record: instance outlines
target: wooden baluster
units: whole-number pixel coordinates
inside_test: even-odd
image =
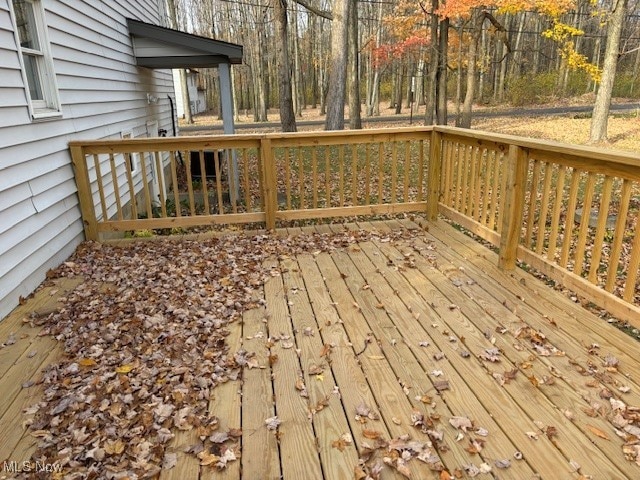
[[[395,140],[392,144],[392,153],[391,176],[391,199],[390,204],[396,204],[397,186],[397,164],[398,156],[397,147],[397,143]]]
[[[382,143],[378,143],[378,148],[378,205],[383,203],[383,188],[384,174],[383,167],[384,151],[384,147]]]
[[[218,212],[220,214],[224,214],[223,188],[222,187],[222,166],[220,162],[221,151],[215,149],[213,159],[214,157],[214,166],[216,174],[216,188],[217,192]]]
[[[403,202],[406,203],[409,201],[409,187],[410,177],[409,177],[411,162],[410,146],[410,142],[406,140],[405,145],[404,160],[403,167],[404,171],[403,184]]]
[[[98,189],[100,201],[102,217],[102,222],[109,220],[108,216],[105,196],[102,176],[99,158],[97,154],[93,154],[93,160],[94,166],[96,173],[96,178]]]
[[[423,187],[424,179],[424,158],[425,160],[424,152],[425,144],[424,140],[419,140],[418,147],[419,150],[418,155],[418,168],[417,201],[421,202],[424,196],[423,192],[424,186]],[[441,192],[445,190],[442,188]]]
[[[479,175],[479,167],[476,154],[477,150],[475,147],[469,147],[469,152],[470,174],[468,188],[467,192],[467,196],[465,200],[467,207],[467,216],[471,218],[475,218],[474,212],[475,212],[476,205],[474,204],[475,198],[476,180]]]
[[[471,147],[465,145],[463,148],[463,155],[462,178],[462,187],[460,196],[461,198],[459,211],[467,216],[469,210],[468,195],[468,184],[470,169],[470,165],[471,161],[470,154]]]
[[[367,143],[365,145],[365,205],[370,205],[371,201],[371,184],[370,186],[371,178],[371,144]]]
[[[304,165],[302,155],[302,148],[298,146],[297,151],[298,166],[299,198],[299,208],[304,210],[305,206],[305,190],[304,169]]]
[[[546,230],[546,223],[548,211],[552,172],[552,164],[548,161],[545,165],[544,174],[544,181],[540,213],[540,217],[538,221],[538,231],[536,241],[536,253],[541,254],[544,247],[544,241]]]
[[[597,284],[597,273],[599,269],[602,252],[602,247],[605,233],[607,226],[608,215],[613,183],[613,178],[609,176],[606,176],[604,182],[603,190],[598,212],[598,221],[595,236],[591,248],[592,255],[591,264],[587,278],[592,284]]]
[[[151,202],[151,198],[149,186],[149,178],[147,174],[145,152],[140,152],[139,154],[140,158],[144,198],[145,202],[145,206],[147,218],[153,218],[153,212]]]
[[[167,217],[165,189],[164,172],[160,155],[160,152],[156,151],[154,157],[155,157],[156,171],[158,182],[160,207],[161,207],[161,215],[164,219]]]
[[[491,155],[492,159],[492,183],[490,201],[489,215],[487,227],[493,231],[496,226],[496,218],[499,201],[501,196],[499,192],[500,178],[500,166],[499,155],[497,151],[493,150]]]
[[[583,204],[582,217],[578,237],[578,241],[574,256],[575,262],[575,266],[573,272],[577,275],[581,275],[582,273],[585,261],[584,254],[589,230],[590,216],[592,205],[595,180],[596,178],[594,173],[590,172],[588,175]]]
[[[195,203],[192,180],[191,167],[191,160],[190,155],[185,155],[186,176],[189,202],[189,206],[191,217],[196,215]],[[217,173],[219,171],[216,167]]]
[[[553,211],[551,217],[551,230],[549,240],[549,246],[547,252],[547,258],[552,261],[555,261],[557,246],[557,239],[559,228],[563,202],[565,186],[566,167],[560,165],[558,168],[558,174],[555,187],[556,189]]]
[[[529,189],[530,194],[528,207],[526,232],[524,240],[524,244],[527,248],[531,248],[532,242],[532,232],[535,218],[535,214],[538,201],[537,197],[539,180],[540,178],[540,161],[534,159],[533,166],[533,173],[531,185]]]
[[[313,208],[316,209],[318,208],[318,193],[317,158],[317,146],[312,146],[312,178],[313,188],[312,186],[313,192]]]
[[[114,191],[115,199],[117,210],[117,216],[118,220],[123,220],[123,215],[121,201],[120,191],[115,160],[114,154],[110,152],[109,156],[110,166],[112,181],[114,187]]]
[[[125,165],[127,177],[127,181],[129,189],[131,214],[132,219],[137,220],[138,218],[137,201],[136,197],[131,166],[132,157],[133,153],[125,153]]]
[[[614,240],[611,249],[610,258],[607,271],[607,278],[605,286],[605,291],[612,292],[616,282],[618,273],[618,269],[625,232],[632,187],[631,180],[625,179],[622,186],[622,190],[614,234]]]
[[[578,169],[574,168],[571,175],[571,179],[568,202],[568,206],[565,221],[565,225],[563,242],[559,264],[561,267],[566,268],[568,262],[572,238],[578,193],[578,189],[582,172]]]
[[[172,186],[174,198],[175,206],[176,217],[182,217],[180,199],[178,185],[178,181],[175,151],[170,151],[170,161],[172,180]]]
[[[496,227],[498,233],[502,233],[502,229],[504,214],[506,200],[507,180],[507,162],[504,153],[500,153],[499,158],[499,168],[501,173],[500,194],[499,200],[498,215]]]
[[[326,146],[324,147],[325,157],[325,187],[326,195],[325,193],[326,201],[325,208],[329,208],[332,206],[331,195],[331,174],[330,151],[330,147]]]
[[[284,149],[285,175],[286,200],[287,210],[291,210],[291,189],[290,166],[290,159],[289,150],[286,146]]]
[[[444,203],[448,206],[452,207],[453,181],[454,181],[453,174],[454,150],[453,143],[450,141],[445,142],[446,152],[445,157],[446,161],[445,166],[445,185],[443,190],[444,194]]]
[[[234,172],[232,168],[233,160],[235,157],[237,160],[237,154],[235,149],[228,149],[224,151],[226,152],[227,166],[229,170],[229,196],[231,204],[232,213],[238,213],[238,205],[239,199],[237,193],[239,189],[239,185],[235,184],[239,181],[239,179],[236,174],[238,172]]]
[[[355,206],[358,204],[358,200],[357,196],[358,190],[358,159],[357,157],[358,153],[358,149],[356,144],[351,144],[352,160],[351,171],[352,179],[352,183],[351,187],[352,191],[352,205]]]
[[[339,206],[342,207],[344,206],[344,145],[340,145],[338,150],[339,162],[339,199],[340,201]]]
[[[203,201],[206,215],[212,214],[209,203],[209,198],[207,180],[207,175],[206,168],[204,151],[200,149],[199,153],[199,157],[201,177],[202,187]],[[214,172],[217,177],[219,174],[218,172]]]
[[[485,168],[484,169],[484,183],[483,181],[484,188],[482,202],[482,212],[479,219],[480,223],[486,226],[488,225],[489,217],[489,193],[491,189],[493,165],[492,151],[485,149],[483,155]]]
[[[242,150],[243,168],[243,186],[244,190],[245,210],[247,212],[252,212],[251,196],[250,192],[249,175],[249,163],[247,147]]]
[[[486,176],[484,157],[486,152],[484,149],[476,148],[474,150],[474,155],[475,159],[474,164],[477,164],[476,174],[474,178],[474,213],[473,218],[479,223],[483,206],[480,201],[481,197],[481,193],[483,186],[483,177]]]

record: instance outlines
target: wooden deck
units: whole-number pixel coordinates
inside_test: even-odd
[[[407,435],[424,445],[433,442],[431,463],[414,458],[405,463],[413,479],[469,478],[486,464],[493,470],[477,478],[524,479],[640,479],[640,467],[622,454],[625,440],[616,434],[609,397],[640,407],[640,359],[636,342],[521,270],[506,274],[497,269],[497,255],[441,221],[429,224],[425,233],[397,244],[367,242],[331,253],[307,254],[270,261],[282,274],[271,276],[262,290],[266,307],[245,312],[242,323],[236,322],[227,340],[235,352],[241,347],[255,354],[260,368],[245,369],[243,379],[226,383],[213,391],[210,410],[220,418],[221,428],[242,428],[240,458],[222,471],[199,465],[199,459],[183,450],[198,440],[195,431],[180,431],[168,448],[178,452],[178,465],[161,473],[161,479],[361,479],[359,457],[374,446],[369,468],[378,459],[396,463],[408,442],[395,440],[398,450],[388,450],[379,439],[389,441]],[[33,404],[41,393],[37,384],[41,369],[62,353],[55,341],[22,321],[28,312],[54,308],[56,298],[75,283],[69,280],[42,290],[0,324],[0,344],[13,332],[15,343],[0,350],[0,462],[29,460],[37,441],[24,426],[23,407]],[[414,222],[385,222],[309,227],[301,230],[419,228]],[[385,465],[379,478],[406,478],[393,468]],[[264,419],[277,416],[281,423],[276,431],[267,430]],[[467,432],[453,426],[458,416],[474,424]],[[283,341],[267,343],[269,336],[290,336],[291,348]],[[606,368],[606,356],[619,360],[617,368]],[[420,414],[431,437],[419,429]],[[279,234],[296,234],[302,229],[290,229]],[[303,382],[309,397],[300,395]],[[437,470],[440,464],[451,476]]]

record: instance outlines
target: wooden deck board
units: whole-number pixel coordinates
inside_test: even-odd
[[[325,347],[321,337],[322,325],[316,321],[297,262],[286,258],[281,263],[287,298],[297,346],[300,351],[300,359],[302,366],[302,376],[308,397],[308,403],[325,478],[347,478],[352,475],[357,464],[358,456],[354,445],[345,445],[342,450],[333,447],[333,443],[339,440],[342,435],[351,433],[339,392],[334,389],[337,385],[331,368],[332,360],[331,354],[323,355]],[[318,375],[309,372],[314,366],[322,368],[326,366],[322,374]]]
[[[585,472],[601,475],[605,478],[625,478],[617,468],[611,468],[607,461],[603,461],[603,453],[594,448],[590,439],[577,430],[577,426],[553,406],[541,389],[558,389],[559,385],[535,387],[527,377],[532,377],[535,366],[541,364],[537,361],[537,355],[516,350],[511,343],[497,334],[493,336],[497,322],[492,324],[480,321],[483,319],[488,320],[487,315],[477,311],[467,312],[465,323],[470,323],[475,327],[476,335],[467,336],[469,329],[459,330],[458,322],[448,322],[448,329],[460,336],[465,336],[465,345],[476,359],[485,349],[494,346],[500,349],[502,361],[494,363],[480,361],[481,367],[492,381],[491,372],[500,373],[517,368],[527,361],[532,365],[531,369],[521,370],[516,378],[503,387],[513,404],[513,415],[520,415],[524,428],[519,432],[523,439],[525,431],[532,431],[543,435],[540,425],[545,427],[551,425],[558,430],[558,438],[553,438],[550,445],[557,445],[565,457],[563,464],[567,465],[570,460],[578,461],[583,467]],[[438,285],[440,295],[446,295],[446,299],[456,306],[453,310],[464,313],[470,303],[461,292],[454,288],[450,288],[451,282],[441,275]],[[480,389],[473,387],[474,391],[495,395],[498,384],[494,382],[491,388]],[[580,398],[569,385],[564,393],[565,397],[574,397],[574,401],[579,402]],[[554,456],[547,448],[541,448],[538,454],[548,459]],[[420,291],[425,300],[437,297],[438,293]],[[482,334],[488,330],[496,340],[494,345]],[[400,252],[396,251],[387,257],[405,258]],[[406,275],[413,273],[414,269],[405,269]],[[391,247],[384,245],[380,249],[390,251]],[[439,275],[437,271],[429,274],[429,278]],[[544,476],[552,474],[554,466],[550,465],[551,469]],[[484,403],[489,399],[485,397],[479,401]],[[604,472],[597,471],[600,467],[605,468]],[[556,452],[556,462],[561,461]],[[416,286],[418,279],[411,283]],[[525,430],[528,422],[529,430]],[[531,442],[526,438],[525,443]],[[520,440],[519,445],[523,446]]]
[[[283,283],[280,274],[268,279],[264,287],[270,337],[283,334],[288,339],[280,341],[272,353],[278,355],[278,359],[272,366],[273,381],[277,415],[281,423],[278,429],[280,444],[280,455],[283,478],[298,478],[319,479],[323,476],[312,423],[308,417],[307,403],[299,394],[295,387],[296,380],[301,368],[296,348],[283,348],[285,342],[295,342],[293,328],[290,318]],[[277,267],[277,262],[268,262],[268,267]]]
[[[407,433],[424,442],[428,441],[428,437],[416,433],[410,425],[410,416],[414,408],[403,389],[394,370],[388,362],[384,361],[385,356],[380,344],[376,340],[382,335],[374,322],[369,322],[368,309],[354,305],[354,298],[349,290],[345,288],[345,283],[340,271],[329,254],[320,254],[315,258],[336,308],[352,344],[356,346],[357,353],[363,352],[357,357],[361,363],[372,393],[376,401],[376,407],[388,429],[391,437],[398,437]],[[412,471],[420,478],[433,478],[433,473],[423,464],[412,463]],[[363,435],[365,429],[379,431],[376,425],[363,424],[361,430]],[[400,422],[393,422],[395,417]],[[341,389],[349,388],[348,384]]]
[[[227,382],[211,391],[210,412],[221,420],[219,430],[242,428],[240,458],[222,471],[200,466],[196,457],[183,449],[199,442],[196,431],[177,432],[168,449],[178,454],[178,466],[161,474],[161,479],[352,479],[364,446],[374,442],[367,436],[376,430],[386,441],[406,434],[423,443],[430,438],[410,424],[414,410],[434,420],[433,428],[445,432],[437,453],[446,471],[465,479],[464,466],[484,462],[492,467],[494,479],[640,478],[640,466],[623,459],[622,442],[606,415],[590,416],[584,411],[596,403],[611,411],[607,401],[599,396],[604,388],[629,405],[640,406],[640,364],[636,342],[521,270],[506,273],[497,269],[497,255],[444,222],[430,223],[391,220],[297,227],[277,231],[280,236],[362,230],[383,233],[403,228],[428,230],[414,238],[395,242],[366,242],[329,253],[308,253],[267,261],[275,274],[253,295],[265,305],[244,312],[242,320],[230,325],[227,340],[230,356],[241,348],[254,353],[259,368],[245,369],[241,380]],[[26,460],[34,451],[37,440],[24,427],[23,408],[37,402],[43,391],[39,384],[22,389],[23,382],[41,378],[41,369],[60,358],[62,350],[51,337],[37,336],[41,329],[22,321],[31,312],[55,309],[58,297],[79,280],[62,279],[41,290],[0,324],[0,343],[14,332],[16,343],[0,350],[0,460]],[[465,416],[489,431],[479,453],[467,451],[477,432],[467,432],[456,442],[458,431],[448,423],[452,416]],[[547,347],[557,349],[558,354],[544,355],[529,341],[515,335],[525,325],[545,334]],[[441,474],[415,458],[408,463],[413,479],[438,479]],[[379,419],[358,420],[356,410],[362,403],[381,415]],[[620,360],[619,372],[604,370],[604,357],[610,353]],[[516,376],[503,386],[494,375],[518,368]],[[277,415],[282,422],[277,432],[267,430],[264,419]],[[499,348],[499,363],[480,358],[485,349]],[[398,480],[404,476],[385,465],[381,478]],[[353,436],[342,452],[334,443],[343,433]],[[302,377],[310,398],[304,398],[296,388],[297,379]],[[450,388],[437,393],[434,384],[447,379]],[[511,468],[497,469],[495,460],[510,459]],[[309,410],[326,398],[326,406],[312,415]],[[368,465],[389,453],[382,447]],[[542,431],[550,425],[558,432],[549,438]],[[323,365],[321,376],[310,372],[312,365]],[[609,440],[594,435],[594,429],[607,433]],[[525,432],[537,432],[539,440],[531,440]],[[520,462],[512,457],[517,450],[525,456]],[[617,390],[622,385],[632,387],[627,394]],[[436,352],[445,352],[444,359],[435,360]],[[470,357],[459,355],[462,349],[470,351]],[[584,373],[590,368],[599,370],[595,375]],[[289,340],[272,340],[285,334]]]
[[[510,458],[518,448],[508,439],[509,432],[502,431],[499,425],[482,403],[482,397],[472,389],[479,386],[472,378],[466,378],[459,373],[463,363],[469,361],[460,355],[460,351],[467,347],[457,341],[451,342],[443,321],[459,324],[471,327],[470,322],[445,306],[441,316],[420,297],[415,290],[422,290],[424,285],[413,270],[407,270],[404,279],[399,272],[386,270],[384,278],[386,282],[372,282],[373,288],[380,291],[380,295],[385,297],[386,308],[404,335],[403,339],[423,366],[425,377],[435,380],[443,379],[449,381],[450,389],[442,392],[440,397],[445,407],[441,413],[446,421],[453,416],[465,416],[473,420],[477,427],[483,427],[490,432],[486,445],[479,455],[485,461],[491,464],[491,458],[498,459]],[[386,264],[386,259],[374,245],[367,243],[362,245],[362,249],[375,269],[379,269]],[[529,478],[535,473],[526,462],[515,462],[510,472],[515,478]],[[468,462],[474,459],[464,450],[459,455],[459,462]],[[446,359],[436,361],[432,356],[440,351],[445,353]],[[455,438],[457,433],[454,429],[448,428],[448,438]],[[443,375],[439,377],[429,376],[432,371],[443,371]],[[433,287],[429,286],[429,294],[424,289],[425,296],[432,298]],[[425,347],[419,346],[427,338],[430,346]],[[440,303],[437,298],[433,298],[433,303]],[[464,448],[468,446],[468,439],[465,439]],[[481,438],[472,434],[470,438]],[[391,289],[399,293],[395,295]]]
[[[457,288],[444,274],[439,280],[425,269],[434,268],[428,265],[418,257],[416,261],[418,269],[424,272],[442,292],[454,292],[458,289],[469,297],[467,301],[459,302],[460,308],[467,318],[472,318],[480,331],[487,332],[497,340],[496,344],[500,349],[502,354],[514,365],[518,366],[522,375],[530,378],[535,377],[540,383],[541,391],[563,412],[570,412],[577,419],[573,422],[611,457],[615,458],[620,451],[622,440],[609,441],[592,435],[580,418],[588,424],[604,431],[610,430],[611,426],[604,418],[587,418],[580,408],[589,408],[593,402],[602,401],[596,396],[600,389],[585,387],[585,377],[572,368],[568,368],[568,361],[565,355],[540,356],[529,343],[520,341],[512,335],[512,331],[523,324],[521,320],[487,293],[475,280],[465,281]],[[437,252],[439,268],[446,270],[450,268],[443,257]],[[497,325],[507,327],[508,331],[501,333],[496,332]],[[497,364],[496,372],[504,371],[504,366]],[[456,275],[456,284],[461,279]],[[551,385],[545,385],[545,378]],[[459,276],[460,271],[454,267]],[[606,387],[603,382],[600,387]],[[521,368],[526,364],[526,369]]]
[[[242,403],[242,456],[241,461],[243,478],[280,478],[281,474],[279,455],[279,446],[276,433],[268,430],[265,425],[265,419],[275,416],[275,409],[271,370],[269,363],[269,351],[267,344],[269,334],[267,323],[263,322],[266,313],[263,306],[243,313],[243,345],[246,351],[255,354],[257,364],[268,368],[254,368],[243,372]],[[260,293],[264,298],[264,292],[260,288]]]

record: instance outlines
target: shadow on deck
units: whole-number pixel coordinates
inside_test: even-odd
[[[410,228],[415,233],[393,241],[367,241],[326,252],[312,252],[267,259],[271,275],[255,294],[264,301],[228,326],[228,357],[243,350],[254,354],[238,379],[231,378],[210,391],[209,414],[218,417],[218,441],[206,440],[206,450],[198,455],[200,428],[175,429],[163,452],[166,468],[158,474],[161,479],[232,478],[298,479],[401,478],[478,478],[627,479],[640,477],[640,468],[635,462],[637,421],[630,405],[640,406],[639,362],[636,342],[523,271],[504,273],[496,267],[496,255],[443,222],[428,223],[426,231],[409,220],[309,227],[278,231],[282,235],[355,229],[384,231]],[[62,278],[39,292],[0,324],[0,341],[9,343],[0,350],[0,461],[21,463],[29,459],[46,433],[25,428],[24,409],[38,402],[44,389],[41,370],[64,356],[61,345],[24,321],[33,310],[44,316],[55,308],[55,300],[79,281]],[[108,453],[134,459],[139,452]],[[103,448],[108,439],[97,437],[94,444]],[[5,462],[4,476],[12,478]],[[273,431],[264,422],[272,418]]]

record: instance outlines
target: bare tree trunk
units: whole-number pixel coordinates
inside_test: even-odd
[[[394,101],[393,101],[395,109],[395,114],[400,114],[402,110],[402,87],[403,71],[403,67],[402,63],[398,62],[396,73],[396,77],[395,84],[396,88],[395,90]]]
[[[276,26],[277,36],[279,40],[276,44],[276,52],[278,68],[279,100],[279,106],[282,130],[286,132],[297,131],[296,121],[293,108],[293,104],[291,82],[291,72],[289,60],[288,37],[288,33],[287,4],[286,0],[272,0],[272,4],[274,11],[274,15]]]
[[[346,95],[347,53],[348,27],[349,11],[351,0],[334,0],[332,10],[331,35],[332,33],[331,44],[327,104],[327,112],[325,122],[325,130],[340,130],[344,129],[344,111]]]
[[[294,105],[294,109],[296,116],[302,117],[303,99],[303,88],[300,67],[299,35],[298,28],[298,7],[297,3],[294,3],[294,19],[293,26],[294,26],[292,34],[293,42],[293,48],[294,64],[293,75],[295,87],[293,91]]]
[[[591,122],[590,137],[590,141],[595,143],[602,142],[607,140],[607,133],[608,117],[610,108],[612,91],[616,73],[620,40],[623,22],[625,17],[626,5],[627,0],[616,0],[612,7],[608,22],[606,46],[602,77],[601,82],[596,98]]]
[[[373,63],[373,58],[370,56],[370,61],[374,70],[371,91],[371,96],[367,98],[368,102],[366,116],[380,115],[379,104],[380,76],[380,69],[379,65]],[[382,38],[383,14],[383,4],[381,1],[378,6],[377,24],[376,33],[376,47],[380,46]]]
[[[483,17],[479,16],[479,12],[474,12],[471,23],[473,30],[469,48],[467,74],[466,77],[466,88],[465,97],[462,109],[462,116],[460,124],[461,128],[471,128],[472,114],[472,106],[475,95],[475,83],[476,65],[478,54],[478,44],[480,36]]]
[[[464,23],[460,23],[458,27],[459,44],[458,51],[458,62],[456,85],[456,126],[459,127],[462,121],[461,103],[462,91],[462,62],[463,56],[462,51],[462,44],[464,27]]]
[[[436,99],[436,112],[437,124],[442,125],[447,125],[447,103],[448,57],[448,41],[449,19],[446,18],[440,21],[439,30],[438,47],[439,51],[438,58],[437,86]]]
[[[349,12],[349,40],[348,44],[349,48],[350,64],[349,101],[349,125],[350,129],[362,129],[361,112],[359,56],[357,0],[353,0]]]
[[[429,74],[427,92],[425,99],[425,124],[430,125],[434,123],[434,115],[436,108],[438,89],[437,82],[438,72],[440,67],[439,56],[439,49],[437,45],[439,19],[436,13],[439,6],[439,0],[432,0],[430,19],[430,32],[431,40],[429,49],[430,53],[429,66]]]

